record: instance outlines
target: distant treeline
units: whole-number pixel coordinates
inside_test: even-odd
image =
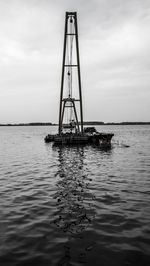
[[[106,125],[150,125],[150,122],[124,122],[116,123],[112,122],[110,123],[103,123]]]
[[[85,120],[84,125],[150,125],[150,122],[122,122],[118,123],[114,122],[105,123],[100,121],[86,121]],[[10,124],[12,123],[4,124],[0,124],[0,126],[55,126],[59,124],[49,123],[51,122],[46,123],[40,122],[34,122],[32,123],[18,123]]]
[[[85,124],[83,125],[150,125],[150,122],[117,122],[119,123],[115,122],[108,122],[108,123],[96,121],[88,121],[83,123]]]
[[[84,125],[104,125],[105,123],[104,122],[96,121],[84,121]]]
[[[91,121],[89,122],[84,122],[84,125],[150,125],[150,122],[117,122],[119,123],[115,122],[110,122],[106,123],[97,121]]]
[[[47,123],[38,122],[34,122],[32,123],[21,123],[9,124],[11,123],[7,124],[0,124],[0,126],[49,126],[53,125],[53,124],[49,122]]]

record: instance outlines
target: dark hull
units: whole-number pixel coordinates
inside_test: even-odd
[[[45,141],[46,143],[50,142],[54,142],[54,144],[61,145],[65,144],[69,145],[76,144],[96,144],[107,147],[107,146],[111,146],[111,140],[114,134],[108,133],[87,134],[85,132],[83,135],[77,134],[70,133],[72,134],[65,134],[57,135],[59,134],[54,135],[50,135],[50,134],[45,137]]]

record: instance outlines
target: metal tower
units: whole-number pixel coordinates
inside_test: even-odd
[[[74,115],[75,120],[73,120],[69,122],[72,126],[71,122],[74,121],[73,122],[76,128],[76,132],[82,134],[83,134],[83,116],[82,101],[81,80],[80,70],[79,49],[78,37],[77,16],[77,12],[66,12],[65,21],[64,42],[63,55],[62,70],[61,85],[60,98],[59,119],[59,127],[58,131],[59,135],[61,135],[63,131],[63,123],[64,115],[66,108],[69,108],[71,114],[75,114]],[[76,68],[77,70],[77,77],[78,83],[79,95],[78,99],[73,98],[73,90],[72,81],[73,69]],[[68,93],[67,97],[64,97],[64,79],[65,75],[67,75],[68,83]],[[76,59],[74,64],[72,59],[73,55],[73,40],[75,44],[75,55]],[[80,121],[78,120],[78,116],[75,102],[76,104],[77,100],[79,103],[79,115]],[[67,55],[67,51],[68,53],[68,58]]]

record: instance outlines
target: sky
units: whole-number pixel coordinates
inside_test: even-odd
[[[63,47],[65,11],[77,11],[78,21],[79,40],[81,73],[84,119],[86,121],[120,122],[131,121],[150,121],[150,0],[144,0],[49,0],[0,0],[0,123],[58,122],[61,74]]]

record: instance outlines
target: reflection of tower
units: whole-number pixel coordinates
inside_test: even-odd
[[[78,38],[77,17],[77,13],[75,12],[66,12],[65,26],[64,41],[63,59],[62,68],[61,88],[60,97],[59,122],[59,134],[63,133],[62,132],[64,116],[65,112],[71,111],[70,112],[68,116],[67,123],[68,124],[70,124],[71,128],[73,127],[72,123],[76,125],[76,131],[81,133],[82,135],[83,131],[83,117],[82,104],[81,81],[80,71],[79,50]],[[72,81],[73,79],[73,73],[76,68],[77,72],[77,74],[76,72],[78,82],[78,86],[79,90],[78,99],[75,99],[73,91]],[[67,76],[68,84],[68,88],[67,95],[63,95],[65,94],[64,92],[66,88],[67,84],[66,83],[64,87],[64,81],[66,74]],[[76,104],[74,103],[79,102],[79,111],[77,111]],[[78,118],[78,117],[80,117],[80,124]]]
[[[89,190],[88,185],[90,181],[88,177],[84,172],[84,152],[83,147],[58,147],[59,158],[59,162],[60,162],[58,174],[59,178],[57,184],[57,191],[54,196],[55,199],[57,199],[58,208],[56,216],[54,222],[63,232],[67,233],[73,236],[82,233],[87,227],[93,218],[94,212],[92,209],[92,201],[93,197]]]

